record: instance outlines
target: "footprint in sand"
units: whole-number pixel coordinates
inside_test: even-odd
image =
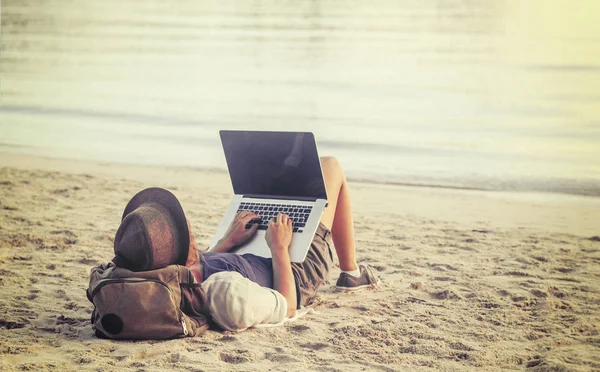
[[[380,272],[382,272],[388,269],[386,268],[388,267],[381,265],[371,265],[372,268]]]
[[[521,263],[521,264],[530,265],[532,264],[532,262],[526,259],[522,258],[516,258],[515,261]]]
[[[511,296],[511,293],[505,290],[500,290],[496,292],[499,293],[497,294],[503,297],[507,297]]]
[[[458,269],[448,264],[428,264],[430,263],[426,264],[433,270],[438,271],[444,271],[449,270],[454,271],[458,271]]]
[[[455,356],[458,360],[466,360],[470,359],[470,355],[469,354],[465,352],[460,352],[462,353],[456,353]]]
[[[447,300],[445,299],[454,300],[458,300],[463,298],[458,294],[453,291],[449,290],[443,290],[445,291],[435,292],[430,294],[435,298],[442,300]]]
[[[233,342],[238,341],[238,338],[237,338],[233,336],[227,335],[218,340],[218,341],[225,342]]]
[[[76,356],[75,358],[74,356],[73,362],[76,364],[89,364],[93,362],[93,359],[88,357],[82,356]]]
[[[548,295],[547,293],[540,290],[534,289],[529,292],[531,293],[535,296],[539,298],[544,298],[548,297]]]
[[[104,235],[99,235],[93,238],[97,241],[106,242],[113,242],[113,237],[107,234],[102,234]]]
[[[528,300],[528,298],[524,296],[515,296],[510,299],[514,302],[522,302]]]
[[[10,259],[13,261],[31,261],[33,257],[31,256],[14,256]]]
[[[265,355],[265,359],[269,360],[276,363],[290,363],[299,362],[299,360],[291,356],[285,354],[275,353],[266,353]]]
[[[474,349],[472,347],[465,344],[461,342],[450,342],[449,341],[448,346],[454,350],[467,351],[474,351]]]
[[[561,291],[556,287],[549,287],[548,290],[552,295],[558,298],[565,298],[567,297],[566,293]]]
[[[166,357],[166,361],[170,363],[181,363],[190,362],[190,360],[184,356],[183,356],[179,353],[174,353],[172,354],[171,354]]]
[[[50,192],[53,193],[51,194],[58,195],[66,197],[69,197],[69,189],[65,188],[63,189],[56,189]]]
[[[572,268],[560,267],[561,268],[556,268],[555,270],[560,272],[563,273],[570,273],[576,270]]]
[[[28,322],[25,318],[19,321],[11,321],[0,319],[0,328],[4,328],[8,330],[24,328]]]
[[[81,324],[85,324],[90,320],[87,318],[80,318],[78,319],[70,317],[65,316],[61,314],[56,319],[56,325],[66,324],[71,326]]]
[[[509,276],[527,277],[532,276],[529,274],[521,271],[510,271],[505,273],[502,275]]]
[[[247,350],[230,350],[228,351],[224,351],[219,354],[219,359],[226,363],[233,364],[240,364],[250,362],[254,359],[251,353]]]
[[[289,329],[294,332],[305,332],[310,330],[312,329],[308,326],[304,325],[296,325],[289,327]]]
[[[86,265],[94,264],[98,263],[98,260],[89,259],[85,257],[84,257],[79,260],[76,262]]]
[[[300,345],[301,347],[316,351],[322,350],[323,349],[329,347],[329,345],[324,343],[305,343],[307,344],[302,344]]]
[[[84,307],[77,304],[78,303],[72,302],[68,302],[70,303],[65,304],[64,308],[68,310],[76,310],[83,309]]]
[[[456,282],[456,280],[452,278],[448,277],[434,277],[433,280],[440,281],[449,282],[447,281]]]
[[[73,231],[69,230],[54,230],[49,232],[54,235],[66,235],[70,237],[77,237],[77,236]]]
[[[423,290],[424,288],[424,286],[422,282],[414,282],[410,284],[410,288],[414,290]]]

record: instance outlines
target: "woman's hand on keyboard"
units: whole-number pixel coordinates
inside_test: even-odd
[[[261,218],[253,212],[247,211],[240,211],[235,217],[222,239],[222,245],[228,247],[229,249],[242,244],[255,234],[260,224]]]
[[[292,239],[292,220],[285,214],[279,213],[277,217],[272,219],[270,222],[266,232],[265,238],[273,256],[283,252],[288,252]]]

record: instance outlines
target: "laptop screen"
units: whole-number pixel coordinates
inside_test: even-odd
[[[278,197],[327,199],[327,197],[315,141],[313,133],[250,131],[220,131],[221,139],[233,187],[235,194],[251,194]]]

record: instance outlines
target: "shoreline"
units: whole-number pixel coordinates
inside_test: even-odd
[[[355,213],[376,212],[383,215],[390,215],[400,214],[428,219],[439,219],[451,222],[508,228],[520,228],[524,227],[578,235],[582,237],[600,235],[596,221],[600,220],[600,198],[578,195],[532,192],[514,192],[444,188],[354,181],[349,180],[352,189],[376,191],[378,197],[371,200],[354,200]],[[213,193],[228,198],[234,195],[227,172],[196,168],[144,165],[131,165],[95,162],[85,160],[61,159],[31,155],[18,155],[0,152],[0,167],[8,167],[18,169],[40,170],[66,173],[98,175],[120,180],[130,180],[171,189],[181,187],[201,187],[203,193]],[[389,206],[398,206],[392,210]]]
[[[347,176],[348,182],[377,186],[387,186],[407,188],[416,188],[470,191],[496,193],[533,194],[543,194],[589,198],[596,198],[600,201],[600,189],[577,192],[569,192],[560,190],[527,188],[519,189],[507,189],[486,187],[454,185],[450,184],[439,184],[422,182],[402,181],[392,181],[368,179],[357,176]],[[183,171],[229,175],[225,168],[211,167],[180,166],[164,164],[141,164],[137,163],[101,161],[88,159],[80,159],[68,157],[56,157],[45,155],[33,155],[7,151],[1,147],[13,147],[5,144],[0,144],[0,158],[5,160],[7,157],[26,158],[34,158],[47,161],[52,161],[80,163],[104,167],[138,167],[158,169],[169,169],[175,171]],[[25,146],[13,146],[20,148]],[[8,164],[12,164],[9,160]]]

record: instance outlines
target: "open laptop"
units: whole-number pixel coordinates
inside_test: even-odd
[[[285,213],[293,220],[293,235],[290,251],[291,262],[302,262],[305,258],[327,203],[327,196],[314,135],[308,132],[229,131],[219,131],[235,195],[230,203],[211,244],[213,246],[221,239],[237,213],[244,210],[253,211],[263,219],[255,236],[234,252],[239,254],[250,253],[265,257],[272,257],[265,240],[265,234],[269,221],[279,213]]]

